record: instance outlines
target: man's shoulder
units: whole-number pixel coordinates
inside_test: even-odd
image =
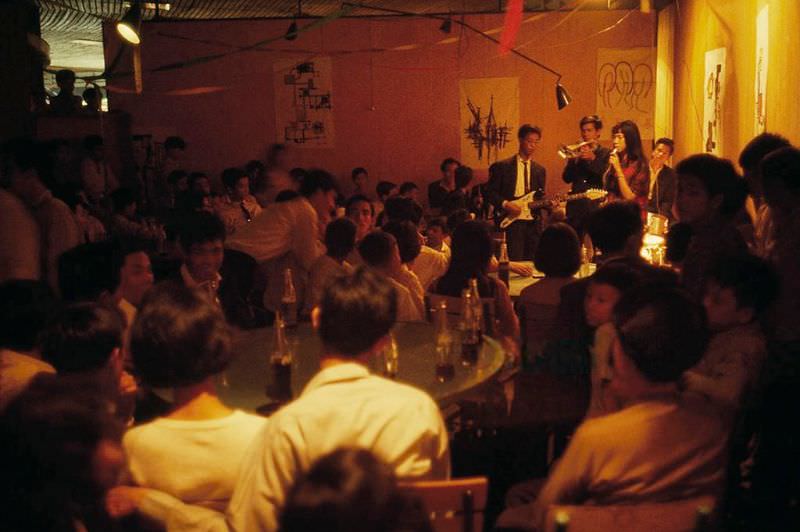
[[[513,167],[516,163],[516,155],[515,155],[508,158],[496,161],[490,165],[489,170],[500,168]]]

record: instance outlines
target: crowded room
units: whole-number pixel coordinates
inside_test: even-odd
[[[800,530],[800,108],[795,98],[800,84],[800,1],[785,0],[6,0],[0,8],[0,530],[19,532],[778,532]]]

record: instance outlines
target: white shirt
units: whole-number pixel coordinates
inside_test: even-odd
[[[58,290],[58,262],[61,255],[65,252],[81,244],[83,240],[80,228],[71,209],[62,201],[54,197],[50,191],[46,190],[31,206],[35,218],[39,225],[41,240],[41,250],[44,263],[44,276],[55,290]]]
[[[414,304],[418,309],[420,317],[419,319],[424,319],[425,311],[424,300],[425,290],[422,286],[417,275],[404,264],[403,264],[398,275],[394,279],[408,289]]]
[[[225,508],[234,490],[240,463],[248,448],[267,421],[264,417],[248,414],[238,410],[223,418],[203,420],[181,420],[161,418],[129,430],[122,439],[128,460],[128,465],[132,478],[137,485],[160,490],[186,502],[220,510]]]
[[[97,161],[88,157],[81,162],[81,176],[84,189],[91,200],[95,201],[119,188],[119,184],[110,167],[106,161]]]
[[[344,363],[321,370],[307,385],[299,397],[271,417],[265,429],[256,438],[242,462],[236,488],[225,516],[194,506],[187,506],[159,492],[151,492],[142,500],[140,511],[166,525],[168,530],[238,531],[273,531],[277,529],[277,518],[288,491],[298,475],[307,471],[316,460],[342,446],[358,447],[370,450],[392,467],[399,478],[416,480],[448,478],[450,473],[448,438],[445,426],[436,403],[424,392],[414,387],[371,375],[363,365],[356,363]]]
[[[13,279],[39,279],[41,275],[41,247],[40,232],[37,222],[25,204],[16,196],[0,187],[0,211],[2,218],[0,225],[0,282]]]
[[[228,247],[247,253],[258,262],[262,263],[290,252],[305,272],[309,271],[314,261],[325,252],[325,248],[319,237],[317,212],[306,198],[301,197],[286,202],[270,204],[250,223],[240,228],[227,242]]]
[[[402,322],[419,321],[423,321],[424,317],[424,311],[420,309],[420,306],[411,292],[407,287],[391,277],[385,277],[392,285],[397,295],[397,321]]]
[[[12,400],[18,395],[23,392],[33,378],[40,373],[55,373],[55,369],[49,364],[37,358],[21,353],[7,349],[0,349],[0,412]]]
[[[416,275],[424,290],[428,290],[433,282],[440,277],[446,272],[449,265],[450,259],[449,253],[440,252],[427,246],[422,246],[420,253],[414,260],[411,265],[411,269]]]

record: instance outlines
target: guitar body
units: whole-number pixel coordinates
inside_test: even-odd
[[[550,203],[554,201],[559,203],[571,201],[579,199],[586,199],[595,200],[605,198],[609,192],[601,189],[590,189],[585,192],[566,195],[557,196],[551,200],[542,200],[543,194],[541,191],[531,192],[521,197],[509,202],[520,207],[521,211],[518,216],[507,216],[502,219],[499,224],[500,229],[505,229],[512,224],[518,221],[530,221],[534,219],[536,210],[546,207]]]

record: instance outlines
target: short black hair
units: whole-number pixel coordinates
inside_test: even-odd
[[[418,231],[416,225],[408,221],[390,221],[384,225],[382,229],[395,237],[399,250],[401,261],[406,264],[411,262],[420,254],[421,248],[421,244]]]
[[[449,165],[454,164],[458,166],[462,165],[461,164],[460,162],[453,158],[447,157],[449,158],[444,159],[440,165],[440,172],[444,172]]]
[[[126,209],[129,206],[137,202],[138,198],[136,193],[132,188],[123,187],[116,190],[111,193],[111,198],[114,210],[114,212],[119,213]]]
[[[82,97],[85,102],[89,103],[89,100],[95,98],[101,98],[101,95],[99,89],[92,87],[83,90]]]
[[[381,200],[390,194],[397,186],[395,183],[388,181],[379,181],[376,186],[376,194]]]
[[[196,384],[224,370],[231,360],[232,333],[219,307],[199,289],[190,288],[179,282],[168,282],[157,285],[145,295],[131,330],[130,346],[135,368],[147,384],[154,387],[182,387]]]
[[[542,133],[541,129],[537,126],[534,126],[529,124],[523,124],[519,129],[517,135],[518,139],[522,140],[532,133],[537,134],[541,139]]]
[[[225,241],[225,226],[221,219],[212,213],[204,212],[196,212],[188,215],[182,222],[179,228],[178,236],[178,240],[182,249],[187,253],[193,245],[216,241]]]
[[[30,280],[10,280],[0,283],[0,347],[20,351],[31,351],[37,344],[37,339],[57,309],[58,301],[52,289],[45,282]]]
[[[720,208],[720,214],[727,217],[735,215],[743,206],[747,195],[747,188],[746,184],[729,160],[720,158],[710,154],[695,154],[684,159],[675,167],[679,184],[682,176],[693,176],[699,181],[710,198],[722,195],[722,202]]]
[[[385,203],[384,214],[389,221],[409,221],[418,225],[423,215],[424,211],[421,205],[413,199],[399,196],[388,198]]]
[[[307,198],[311,196],[320,189],[323,192],[327,192],[332,190],[336,190],[335,180],[331,174],[321,169],[311,169],[303,179],[300,185],[299,194]]]
[[[607,204],[590,215],[587,221],[587,229],[591,238],[593,245],[606,254],[611,253],[617,253],[623,251],[629,238],[642,231],[643,227],[639,205],[632,201],[619,201]]]
[[[615,288],[622,294],[631,289],[635,289],[642,280],[642,275],[638,270],[623,262],[619,261],[611,261],[600,266],[594,274],[589,279],[589,284],[602,284],[611,286]]]
[[[760,317],[778,297],[780,282],[777,274],[771,264],[760,258],[746,253],[738,256],[726,257],[714,264],[706,277],[706,281],[713,280],[721,287],[731,289],[735,295],[738,308],[748,308],[752,309],[756,318]]]
[[[573,228],[567,224],[558,222],[550,225],[543,231],[534,255],[534,262],[536,269],[547,276],[560,277],[570,277],[576,273],[580,267],[581,261],[581,245],[577,234]]]
[[[359,254],[366,264],[373,267],[380,267],[386,265],[391,258],[394,245],[396,245],[396,240],[394,236],[381,230],[374,230],[367,234],[361,241],[358,246],[358,250]]]
[[[55,77],[57,82],[69,81],[70,80],[74,81],[76,78],[76,74],[73,70],[67,69],[61,69],[56,72]]]
[[[449,234],[453,234],[456,228],[463,223],[470,220],[471,218],[470,212],[466,209],[458,209],[450,213],[447,217],[447,231]]]
[[[626,291],[616,305],[614,312],[614,323],[624,352],[646,379],[652,382],[663,383],[675,382],[701,359],[708,343],[708,335],[703,307],[697,303],[686,293],[678,289],[652,285],[648,285],[635,290]]]
[[[41,344],[42,357],[54,367],[59,374],[92,371],[106,367],[114,349],[121,348],[124,328],[123,318],[119,311],[94,303],[78,303],[65,308],[50,324],[42,335]]]
[[[465,188],[469,185],[473,178],[474,174],[473,169],[468,166],[463,165],[458,167],[455,171],[454,179],[456,188]]]
[[[800,195],[800,149],[792,147],[786,147],[774,151],[770,153],[765,157],[760,166],[761,175],[765,184],[780,183],[788,191],[795,195]]]
[[[275,203],[281,203],[291,201],[301,196],[296,190],[287,189],[279,192],[275,197]]]
[[[755,172],[758,168],[760,163],[769,153],[782,148],[791,146],[790,141],[781,135],[778,134],[765,132],[758,135],[748,142],[740,154],[738,162],[745,172]]]
[[[248,174],[243,170],[239,168],[228,168],[222,171],[221,178],[224,186],[228,189],[235,189],[236,186],[239,180],[243,178],[249,178]]]
[[[327,249],[327,254],[331,257],[339,259],[343,259],[348,256],[355,246],[355,241],[357,229],[355,223],[346,218],[338,218],[330,222],[326,228],[324,241]]]
[[[365,352],[388,333],[396,321],[397,311],[397,297],[393,286],[386,280],[365,268],[359,268],[352,274],[336,278],[325,290],[321,299],[319,333],[323,345],[340,355],[355,357]]]
[[[441,216],[439,217],[434,217],[430,219],[427,223],[427,228],[429,229],[433,227],[439,227],[444,234],[449,234],[449,229],[447,223],[447,218]]]
[[[579,126],[582,127],[587,124],[593,123],[597,131],[603,129],[603,125],[602,121],[599,116],[595,115],[588,115],[583,117],[580,121]]]
[[[410,181],[406,181],[400,185],[399,192],[399,194],[403,195],[412,190],[419,190],[419,186],[414,183]]]
[[[349,215],[353,206],[359,203],[364,202],[369,204],[371,209],[372,214],[374,217],[375,211],[374,206],[370,200],[365,196],[361,194],[357,194],[350,197],[347,201],[345,205],[345,212]]]
[[[102,136],[98,135],[89,135],[83,138],[83,146],[86,151],[93,151],[96,147],[105,145]]]
[[[367,170],[363,167],[356,167],[352,169],[351,174],[351,179],[355,179],[358,175],[363,174],[367,174]]]
[[[671,138],[663,137],[658,139],[654,142],[654,147],[658,146],[659,144],[663,144],[663,145],[668,147],[670,151],[670,155],[674,155],[674,142]]]
[[[128,256],[138,253],[144,253],[150,256],[154,250],[154,241],[138,238],[119,238],[110,241],[100,246],[93,252],[96,257],[105,250],[109,250],[110,261],[111,265],[111,271],[109,291],[113,292],[119,286],[120,280],[120,273]]]
[[[365,449],[341,448],[322,457],[314,463],[308,472],[297,480],[289,493],[280,517],[280,532],[311,532],[315,531],[342,532],[364,532],[371,531],[394,532],[431,532],[431,525],[421,506],[416,504],[398,488],[392,468]]]
[[[175,149],[184,150],[186,149],[186,143],[182,137],[178,136],[170,136],[165,139],[164,145],[164,149],[167,150]]]

